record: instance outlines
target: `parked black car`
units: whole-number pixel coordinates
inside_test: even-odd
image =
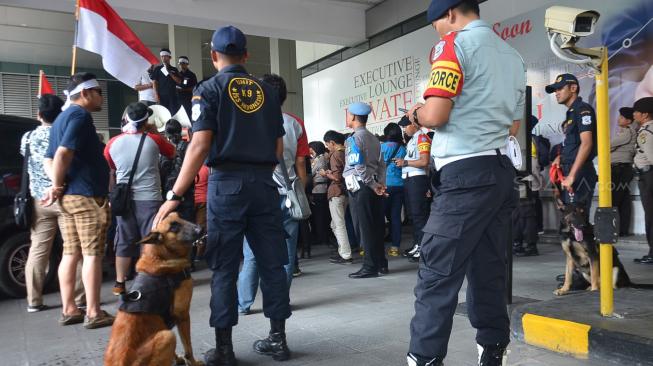
[[[13,203],[14,197],[20,188],[20,184],[23,159],[19,152],[20,140],[24,133],[37,127],[40,123],[34,119],[5,115],[0,115],[0,293],[13,297],[25,297],[25,266],[29,250],[30,242],[29,230],[17,227],[14,222],[13,211]],[[47,271],[45,287],[51,287],[56,280],[57,268],[61,258],[62,246],[62,241],[58,237],[54,243],[49,265]]]

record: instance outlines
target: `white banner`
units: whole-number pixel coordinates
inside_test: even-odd
[[[303,79],[304,113],[309,140],[321,140],[327,130],[345,130],[345,112],[348,104],[355,101],[368,102],[373,109],[367,126],[373,133],[380,134],[387,123],[396,121],[403,115],[398,108],[409,109],[415,102],[422,101],[422,94],[430,71],[429,54],[432,47],[439,39],[432,27],[428,26],[307,77]],[[611,120],[614,125],[620,106],[632,106],[635,98],[653,94],[653,54],[653,0],[596,1],[592,0],[575,0],[555,4],[596,10],[602,13],[595,34],[579,42],[580,47],[592,47],[607,43],[610,54],[610,96]],[[533,89],[533,114],[543,122],[542,130],[555,141],[560,139],[559,125],[565,117],[566,107],[557,104],[555,97],[544,92],[544,86],[552,82],[558,74],[568,72],[578,76],[583,99],[594,105],[594,72],[590,68],[569,64],[559,59],[551,52],[544,25],[545,6],[533,11],[491,24],[494,31],[513,46],[524,57],[528,70],[528,83]]]

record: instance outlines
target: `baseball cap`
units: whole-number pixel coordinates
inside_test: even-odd
[[[653,97],[645,97],[639,99],[635,102],[633,106],[633,110],[642,113],[653,113]]]
[[[570,84],[574,84],[578,85],[578,80],[574,75],[567,73],[558,75],[554,83],[550,84],[545,87],[545,91],[549,94],[553,93],[564,86]]]
[[[460,4],[463,0],[432,0],[427,10],[427,20],[429,24],[445,15],[448,10],[455,7]]]
[[[226,26],[216,30],[213,35],[211,45],[213,51],[228,55],[241,55],[247,52],[247,43],[245,35],[238,28],[231,26]]]

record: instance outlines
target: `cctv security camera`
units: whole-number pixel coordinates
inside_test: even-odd
[[[561,6],[552,6],[546,10],[545,17],[545,26],[550,34],[559,34],[568,39],[574,38],[585,37],[594,33],[596,23],[600,15],[597,11],[580,9]]]

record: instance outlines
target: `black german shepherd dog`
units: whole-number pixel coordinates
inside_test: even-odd
[[[572,203],[562,207],[561,232],[561,244],[566,256],[566,266],[563,285],[553,293],[559,296],[567,294],[572,288],[572,284],[574,271],[578,271],[588,283],[590,291],[598,291],[600,282],[599,275],[599,244],[594,236],[594,228],[587,220],[584,204],[580,203]],[[636,284],[631,281],[623,265],[619,259],[618,251],[613,247],[613,265],[612,278],[613,288],[621,288],[626,287],[646,289],[653,289],[653,284]]]

